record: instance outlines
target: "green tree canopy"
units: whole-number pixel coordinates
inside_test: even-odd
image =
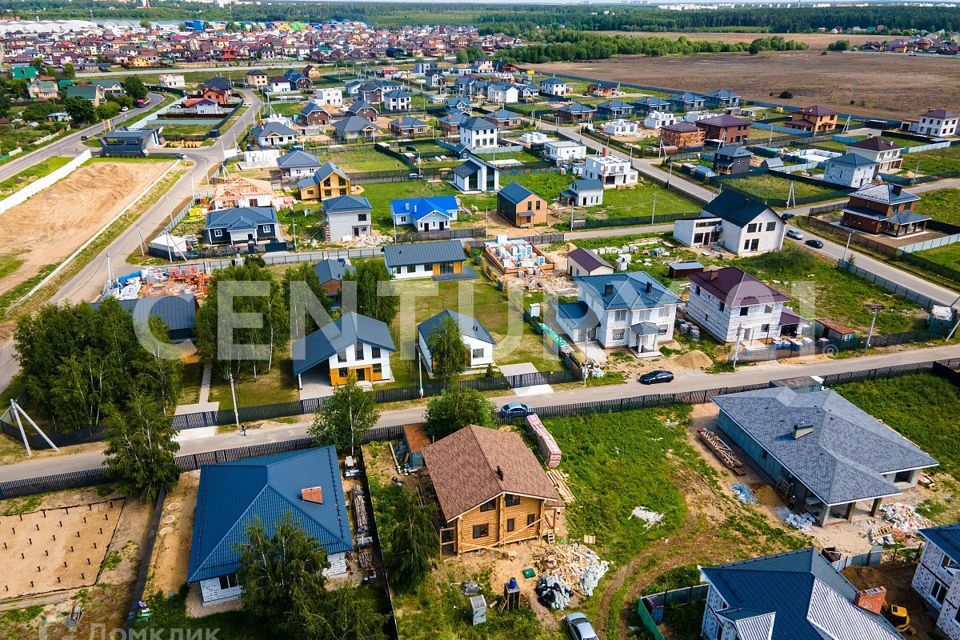
[[[447,385],[442,394],[430,400],[426,410],[424,429],[432,438],[439,439],[468,425],[492,427],[496,425],[496,409],[479,391],[461,388],[456,382]]]
[[[95,121],[97,117],[96,110],[92,102],[78,96],[72,96],[65,99],[63,103],[63,109],[71,117],[74,124],[90,123]]]
[[[135,100],[144,99],[147,97],[148,91],[142,80],[137,76],[126,76],[122,82],[123,89],[125,93]]]
[[[384,629],[387,617],[377,610],[377,604],[372,593],[368,590],[350,585],[328,590],[322,587],[317,588],[315,580],[293,590],[293,608],[298,625],[297,633],[294,637],[306,640],[386,640]]]
[[[428,338],[427,343],[432,361],[432,371],[437,378],[444,381],[452,380],[462,373],[466,368],[469,355],[469,351],[461,336],[460,329],[453,317],[448,315],[443,318],[437,328]]]
[[[381,540],[385,540],[387,547],[384,553],[385,567],[390,577],[391,585],[402,591],[416,590],[428,575],[439,552],[439,542],[432,518],[432,506],[422,506],[415,491],[408,488],[396,488],[397,494],[390,507],[389,530],[381,533]]]
[[[319,328],[315,320],[308,314],[304,317],[304,310],[297,307],[291,297],[292,290],[291,283],[297,282],[306,284],[310,291],[319,301],[328,314],[332,315],[334,311],[333,303],[322,286],[313,264],[303,263],[296,266],[290,267],[285,271],[283,281],[283,289],[285,305],[292,315],[292,321],[296,323],[305,320],[303,334],[307,335]]]
[[[318,445],[332,445],[341,450],[349,448],[352,456],[355,445],[360,442],[364,433],[375,425],[380,416],[373,393],[363,391],[352,375],[348,383],[337,388],[332,396],[324,399],[308,432],[316,441]]]
[[[380,295],[380,282],[390,282],[392,277],[386,267],[383,259],[366,259],[354,261],[354,272],[348,271],[344,276],[344,281],[357,281],[357,309],[358,313],[380,320],[389,325],[396,316],[399,310],[399,298],[395,295]]]
[[[130,496],[137,496],[146,501],[153,501],[161,489],[170,489],[179,479],[180,470],[175,461],[175,456],[180,447],[174,439],[176,431],[171,424],[171,419],[164,415],[161,404],[138,394],[132,400],[125,414],[112,406],[108,408],[109,422],[106,440],[105,463],[109,476],[116,481],[124,494]]]

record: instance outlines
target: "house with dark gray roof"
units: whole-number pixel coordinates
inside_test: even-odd
[[[871,183],[876,175],[878,165],[871,160],[855,153],[850,152],[837,157],[831,158],[825,162],[822,180],[826,183],[837,186],[858,189]]]
[[[355,272],[355,268],[344,258],[338,258],[336,259],[326,259],[320,261],[314,265],[314,270],[317,275],[320,284],[328,296],[339,299],[344,278],[347,274],[351,274]]]
[[[324,572],[327,577],[347,573],[345,554],[354,548],[336,451],[333,446],[321,447],[201,466],[187,572],[187,582],[198,585],[203,606],[234,600],[241,596],[242,586],[236,577],[240,566],[240,548],[247,540],[248,527],[257,522],[264,527],[267,536],[273,536],[278,521],[288,516],[323,547],[329,566]]]
[[[950,640],[960,640],[960,523],[921,529],[920,534],[926,541],[912,581],[913,588],[922,598],[936,620],[936,630]]]
[[[685,310],[687,317],[695,322],[720,341],[726,343],[742,342],[747,343],[753,340],[763,340],[780,337],[780,317],[789,298],[778,291],[737,267],[733,266],[696,273],[690,276],[691,287]]]
[[[386,267],[397,279],[433,277],[438,279],[445,278],[472,277],[472,271],[465,267],[466,257],[463,246],[458,240],[445,240],[434,242],[402,243],[386,244],[383,249]]]
[[[328,241],[341,241],[346,239],[366,237],[370,234],[371,226],[372,206],[367,198],[361,196],[347,195],[342,195],[322,200],[325,219],[325,233]]]
[[[614,267],[592,250],[578,247],[569,252],[566,257],[567,261],[567,274],[571,277],[612,274],[614,271]]]
[[[644,271],[636,271],[575,277],[574,281],[578,288],[578,301],[574,303],[558,303],[556,316],[557,324],[574,342],[598,342],[603,348],[626,347],[637,357],[651,357],[660,355],[659,345],[672,339],[677,306],[681,300],[663,285]]]
[[[701,569],[702,578],[709,585],[701,629],[701,638],[729,640],[902,640],[901,636],[880,613],[880,602],[869,593],[859,591],[815,548],[801,550]]]
[[[718,242],[729,251],[737,255],[751,255],[781,250],[786,226],[780,215],[761,201],[731,190],[725,190],[704,206],[699,216],[674,221],[674,238],[686,246],[706,246]]]
[[[328,373],[331,384],[335,386],[347,383],[354,376],[358,382],[372,383],[392,379],[389,355],[395,348],[389,329],[382,321],[349,311],[336,320],[296,341],[292,344],[292,361],[293,373],[297,378],[299,388],[303,388],[302,375],[318,368],[320,374]]]
[[[187,340],[193,337],[196,322],[197,300],[193,294],[182,294],[157,297],[119,300],[120,306],[132,315],[135,323],[145,326],[149,323],[150,318],[156,317],[163,321],[167,329],[169,340],[173,342]],[[94,303],[92,307],[97,308],[100,303]]]
[[[885,183],[868,185],[850,194],[850,199],[842,211],[841,223],[847,227],[871,234],[882,234],[897,237],[923,232],[930,217],[915,211],[916,204],[920,201],[920,197],[904,189],[899,185]]]
[[[315,155],[299,150],[295,150],[283,154],[277,160],[277,165],[280,170],[282,182],[295,182],[301,179],[310,177],[321,167],[321,163]]]
[[[724,89],[720,89],[710,93],[705,96],[705,106],[710,109],[722,109],[739,107],[741,98],[738,94],[732,91]]]
[[[103,134],[99,140],[101,147],[100,156],[130,157],[143,157],[147,155],[149,149],[162,145],[164,141],[162,137],[162,127],[129,130],[120,128]]]
[[[239,207],[227,209],[210,211],[206,214],[205,229],[207,244],[225,244],[258,243],[271,241],[280,239],[279,226],[275,210],[270,207]]]
[[[276,148],[290,145],[298,140],[300,133],[281,122],[275,121],[268,121],[263,124],[253,127],[250,132],[250,137],[255,140],[260,147],[269,148]]]
[[[527,227],[547,223],[547,202],[537,194],[516,182],[511,182],[505,186],[498,192],[497,203],[497,213],[516,227]]]
[[[452,182],[457,189],[466,193],[493,192],[499,190],[500,169],[495,165],[469,153],[466,160],[461,164],[454,168]]]
[[[361,140],[374,140],[382,131],[378,126],[369,120],[363,117],[351,115],[335,122],[333,126],[335,138],[341,142],[345,142]]]
[[[467,368],[471,369],[482,368],[494,365],[494,349],[496,342],[488,330],[478,321],[474,318],[451,310],[445,310],[421,322],[417,327],[418,341],[423,362],[427,369],[432,375],[435,362],[430,349],[431,337],[441,326],[446,321],[453,321],[459,330],[460,336],[467,350]]]
[[[834,391],[815,385],[810,388],[777,387],[717,396],[712,399],[720,411],[717,422],[720,430],[736,444],[765,475],[793,510],[812,513],[819,525],[877,514],[882,502],[916,486],[921,471],[938,465],[937,461],[914,444]]]
[[[601,205],[603,202],[603,194],[604,190],[602,181],[597,179],[586,179],[583,178],[574,180],[566,189],[561,191],[561,200],[569,206],[576,206],[585,207]]]

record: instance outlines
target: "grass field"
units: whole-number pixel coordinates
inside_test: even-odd
[[[209,132],[213,127],[212,125],[200,124],[181,124],[171,125],[163,123],[163,134],[166,139],[175,139],[181,136],[186,136],[203,135]]]
[[[298,400],[299,394],[292,373],[291,364],[288,359],[274,361],[272,371],[259,374],[256,378],[248,374],[235,380],[235,390],[238,407],[246,407],[279,403]],[[229,382],[214,369],[211,381],[209,401],[220,403],[219,409],[232,409],[234,405]]]
[[[872,312],[863,306],[866,302],[877,302],[884,306],[877,319],[876,333],[892,333],[922,329],[925,323],[925,313],[916,305],[893,295],[873,284],[852,274],[840,270],[832,264],[796,247],[785,245],[782,252],[739,259],[733,263],[753,275],[768,282],[776,280],[782,283],[771,285],[792,298],[799,306],[794,308],[806,317],[828,316],[865,334],[871,322]]]
[[[960,244],[954,244],[919,252],[916,255],[941,265],[960,271]]]
[[[331,161],[344,171],[352,172],[404,171],[408,169],[407,165],[392,157],[371,148],[347,149],[328,152],[321,151],[315,154],[321,162]]]
[[[929,374],[918,374],[909,376],[842,384],[835,387],[838,392],[852,402],[898,431],[940,462],[942,470],[960,480],[960,423],[956,420],[960,412],[960,390],[945,379]]]
[[[67,164],[73,158],[61,156],[55,156],[40,162],[5,180],[0,183],[0,198],[6,197],[19,190],[40,178]]]
[[[939,175],[947,173],[960,172],[960,146],[953,146],[947,148],[904,155],[903,166],[905,170],[916,171],[919,165],[919,173],[923,175]]]
[[[928,192],[923,194],[921,201],[916,204],[916,211],[929,216],[939,221],[960,226],[960,189],[954,188]]]
[[[763,201],[778,202],[785,201],[789,194],[790,180],[770,173],[733,179],[725,183],[749,194]],[[825,200],[834,197],[843,197],[843,192],[839,192],[836,188],[828,185],[824,186],[794,180],[794,193],[797,198],[816,198]]]

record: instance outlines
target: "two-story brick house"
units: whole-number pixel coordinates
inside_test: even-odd
[[[919,197],[905,190],[899,185],[885,184],[866,186],[851,194],[847,204],[843,209],[842,220],[843,225],[863,232],[896,236],[903,236],[923,231],[930,217],[914,212],[915,204],[920,201]]]

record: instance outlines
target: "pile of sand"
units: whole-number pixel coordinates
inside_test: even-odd
[[[711,366],[713,362],[706,354],[699,350],[692,350],[676,358],[676,364],[686,369],[704,369]]]

